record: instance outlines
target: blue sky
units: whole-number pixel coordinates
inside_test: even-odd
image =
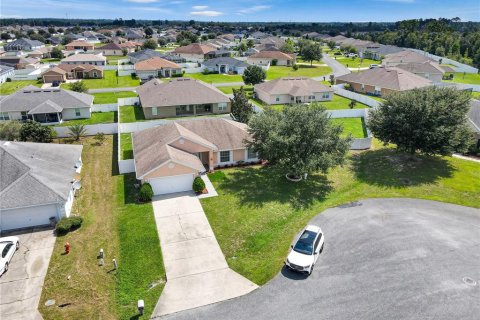
[[[0,17],[8,17],[29,18],[33,17],[80,18],[166,19],[196,20],[209,21],[296,21],[325,22],[340,21],[344,22],[373,21],[395,21],[414,18],[436,18],[440,17],[451,18],[458,16],[464,21],[480,21],[480,0],[303,0],[207,0],[203,1],[179,0],[28,0],[1,0]]]

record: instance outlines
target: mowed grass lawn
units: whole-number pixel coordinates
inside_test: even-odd
[[[66,120],[64,121],[60,124],[57,126],[64,126],[62,127],[68,126],[79,125],[79,124],[83,125],[104,124],[109,123],[113,123],[117,122],[117,112],[113,111],[109,112],[93,112],[91,113],[91,117],[88,119],[84,119]]]
[[[241,86],[222,86],[216,88],[226,94],[231,94],[233,93],[233,89],[237,89],[237,90],[241,88]],[[253,91],[253,86],[243,86],[244,89],[247,94],[252,93]]]
[[[120,98],[136,97],[137,95],[135,92],[131,91],[123,91],[119,92],[115,92],[97,93],[92,94],[94,97],[94,104],[106,104],[117,103],[117,100]]]
[[[348,66],[348,68],[366,68],[370,66],[372,64],[381,64],[381,61],[374,60],[368,59],[362,59],[357,57],[353,58],[345,57],[341,56],[337,56],[337,61],[346,66]]]
[[[480,74],[468,73],[465,74],[461,73],[454,73],[454,77],[453,80],[443,80],[446,82],[467,83],[465,84],[480,84]]]
[[[120,156],[121,160],[133,159],[132,133],[121,133],[120,136],[120,152],[121,152]]]
[[[209,74],[205,75],[201,73],[194,73],[192,74],[185,74],[184,77],[189,78],[191,78],[203,81],[207,83],[218,83],[237,82],[243,82],[242,76],[241,75],[237,75],[215,74]]]
[[[41,81],[33,80],[22,80],[18,81],[14,81],[2,83],[0,86],[0,95],[8,95],[13,93],[29,85],[33,85],[39,87],[41,87],[43,83]]]
[[[127,59],[128,59],[128,57],[121,55],[117,55],[119,56],[106,56],[107,60],[107,64],[110,65],[116,65],[118,62],[118,60]]]
[[[330,170],[327,175],[317,174],[309,175],[309,179],[296,183],[289,182],[284,178],[285,172],[279,172],[272,167],[257,167],[226,169],[208,175],[220,196],[200,200],[230,267],[257,284],[262,285],[275,276],[281,269],[293,237],[315,216],[327,208],[366,198],[397,197],[408,197],[441,201],[480,208],[480,164],[449,157],[439,157],[417,156],[413,158],[389,148],[379,148],[374,150],[350,154],[345,165]]]
[[[334,94],[334,95],[331,101],[326,101],[318,102],[318,104],[320,104],[324,106],[327,110],[331,110],[350,109],[349,105],[351,101],[350,99]],[[285,105],[281,104],[277,105],[271,105],[267,107],[271,108],[275,110],[280,111],[284,108]],[[359,102],[357,102],[354,108],[355,109],[362,109],[369,108],[368,106],[363,104]],[[261,102],[260,100],[257,101]]]
[[[332,118],[331,120],[333,123],[342,125],[343,129],[343,137],[347,136],[351,134],[353,138],[363,138],[367,137],[367,133],[365,123],[363,118],[357,117],[359,118]]]
[[[96,145],[93,138],[82,139],[83,149],[82,188],[77,194],[71,213],[80,214],[85,220],[81,228],[64,236],[57,238],[45,281],[39,306],[40,311],[45,319],[137,319],[136,303],[138,299],[145,299],[145,319],[149,318],[162,291],[165,281],[163,262],[151,203],[142,204],[136,202],[138,190],[133,186],[136,182],[134,174],[116,175],[116,168],[112,167],[112,159],[116,159],[116,144],[113,137],[109,135],[103,146]],[[105,263],[103,267],[98,265],[97,255],[100,248],[105,250]],[[62,255],[65,242],[69,242],[71,246],[70,254]],[[47,308],[44,303],[50,299],[54,299],[57,305]],[[118,270],[112,270],[112,258],[118,261]],[[57,306],[61,304],[70,304],[62,308]],[[151,289],[150,284],[156,284]]]
[[[120,109],[120,123],[127,123],[140,121],[144,121],[146,119],[145,118],[142,107],[138,106],[121,106]]]
[[[135,79],[131,76],[122,76],[118,77],[115,70],[105,70],[103,79],[87,79],[81,80],[84,82],[88,89],[104,88],[125,87],[135,87],[140,85],[140,79]],[[68,84],[67,87],[68,90]]]
[[[317,77],[325,75],[332,72],[331,68],[327,66],[317,66],[301,65],[297,65],[300,67],[295,71],[292,67],[282,66],[272,66],[266,71],[267,75],[266,79],[271,80],[283,77],[296,77],[300,76],[309,77]]]

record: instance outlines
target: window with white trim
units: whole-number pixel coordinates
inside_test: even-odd
[[[0,120],[10,120],[9,114],[6,112],[0,112]]]
[[[247,149],[247,159],[254,159],[258,158],[256,151],[255,153],[254,150],[252,148],[248,148],[250,149]]]
[[[225,162],[230,162],[230,156],[231,152],[229,151],[220,151],[220,162],[224,163]]]
[[[152,115],[154,115],[154,116],[158,115],[158,108],[156,107],[152,107]]]
[[[221,111],[226,111],[227,109],[227,103],[219,103],[218,106],[218,110]]]
[[[75,115],[76,117],[80,117],[81,116],[81,112],[79,108],[75,108]]]

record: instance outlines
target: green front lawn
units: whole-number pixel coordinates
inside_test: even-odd
[[[286,172],[278,172],[272,167],[255,167],[220,170],[208,175],[220,196],[200,200],[218,241],[230,267],[254,282],[261,285],[274,277],[281,269],[293,237],[315,216],[325,209],[361,199],[387,197],[409,197],[442,201],[480,208],[480,199],[478,195],[480,188],[480,164],[449,157],[438,157],[418,156],[412,160],[409,156],[392,149],[382,148],[375,150],[350,154],[345,165],[330,170],[327,175],[315,174],[309,175],[308,179],[297,183],[288,182],[284,176]]]
[[[120,109],[120,123],[127,123],[140,121],[144,121],[146,119],[145,118],[142,107],[136,106],[121,106]]]
[[[55,58],[43,58],[45,59],[41,59],[40,62],[47,63],[53,62],[57,62],[61,61],[61,59]]]
[[[339,124],[343,126],[343,137],[347,136],[351,134],[353,138],[365,138],[367,137],[367,133],[365,124],[363,118],[332,118],[331,121],[336,124]]]
[[[241,86],[224,86],[220,87],[217,87],[217,89],[221,90],[223,93],[228,94],[233,94],[233,89],[240,89]],[[243,86],[244,89],[248,96],[249,92],[251,94],[253,91],[253,86]]]
[[[131,76],[122,76],[118,77],[115,70],[105,70],[103,74],[104,74],[104,79],[87,79],[81,80],[84,82],[88,89],[106,88],[125,87],[135,87],[140,85],[140,79],[135,79]],[[68,84],[66,88],[68,89]]]
[[[467,83],[465,84],[480,84],[480,74],[466,73],[467,74],[461,73],[454,73],[454,77],[453,80],[443,80],[446,82]]]
[[[337,61],[349,68],[367,68],[372,64],[381,64],[381,61],[374,60],[368,59],[362,59],[357,57],[353,58],[350,58],[341,56],[337,56]]]
[[[96,93],[92,94],[94,97],[94,104],[106,104],[117,103],[117,99],[122,98],[135,97],[138,95],[134,92],[132,91],[124,91],[120,92],[116,92]]]
[[[194,73],[192,74],[184,74],[184,77],[186,77],[195,79],[203,81],[207,83],[218,83],[237,82],[243,82],[242,76],[240,75],[235,75],[215,74],[211,74],[205,75],[201,73]]]
[[[91,117],[88,119],[86,119],[64,120],[61,124],[57,125],[63,127],[68,126],[79,125],[79,124],[83,125],[104,124],[109,123],[113,123],[117,122],[117,112],[113,111],[109,112],[93,112],[91,113]]]
[[[57,238],[42,293],[39,309],[45,319],[148,319],[157,302],[165,283],[165,274],[159,240],[151,203],[137,203],[138,191],[134,174],[118,175],[116,165],[116,137],[109,135],[102,146],[97,145],[93,138],[82,139],[83,148],[82,189],[77,192],[71,213],[82,215],[84,222],[80,229]],[[145,299],[145,315],[139,318],[136,304],[138,299]],[[100,267],[97,257],[100,247],[105,251],[105,265]],[[68,241],[72,247],[69,255],[62,255],[64,243]],[[56,306],[46,307],[45,302],[50,299],[56,300]],[[112,258],[118,261],[118,270],[112,270]],[[59,304],[68,304],[60,309]]]
[[[266,79],[271,80],[283,77],[295,77],[299,76],[312,77],[317,77],[325,75],[332,72],[331,68],[327,66],[316,66],[302,65],[298,65],[299,67],[296,72],[292,67],[282,66],[272,66],[266,71],[267,75]]]
[[[6,82],[0,85],[0,95],[8,95],[13,93],[29,85],[33,85],[38,87],[42,87],[43,82],[35,80],[19,80],[21,81],[16,81]]]
[[[132,133],[121,133],[120,136],[120,156],[121,160],[133,159]]]

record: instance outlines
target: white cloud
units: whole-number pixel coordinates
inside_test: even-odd
[[[158,0],[125,0],[123,1],[137,3],[141,3],[145,4],[158,2]]]
[[[162,8],[156,7],[132,7],[128,9],[134,10],[145,11],[153,11],[161,13],[171,13],[173,12],[169,9]]]
[[[259,5],[255,6],[240,10],[237,12],[244,14],[252,13],[264,10],[271,8],[271,6],[267,5]]]
[[[198,11],[206,10],[209,7],[205,5],[195,5],[197,6],[193,6],[192,9]]]
[[[190,12],[190,15],[199,16],[214,17],[218,16],[223,15],[223,12],[216,11],[210,10],[205,10],[203,11],[194,11]]]

